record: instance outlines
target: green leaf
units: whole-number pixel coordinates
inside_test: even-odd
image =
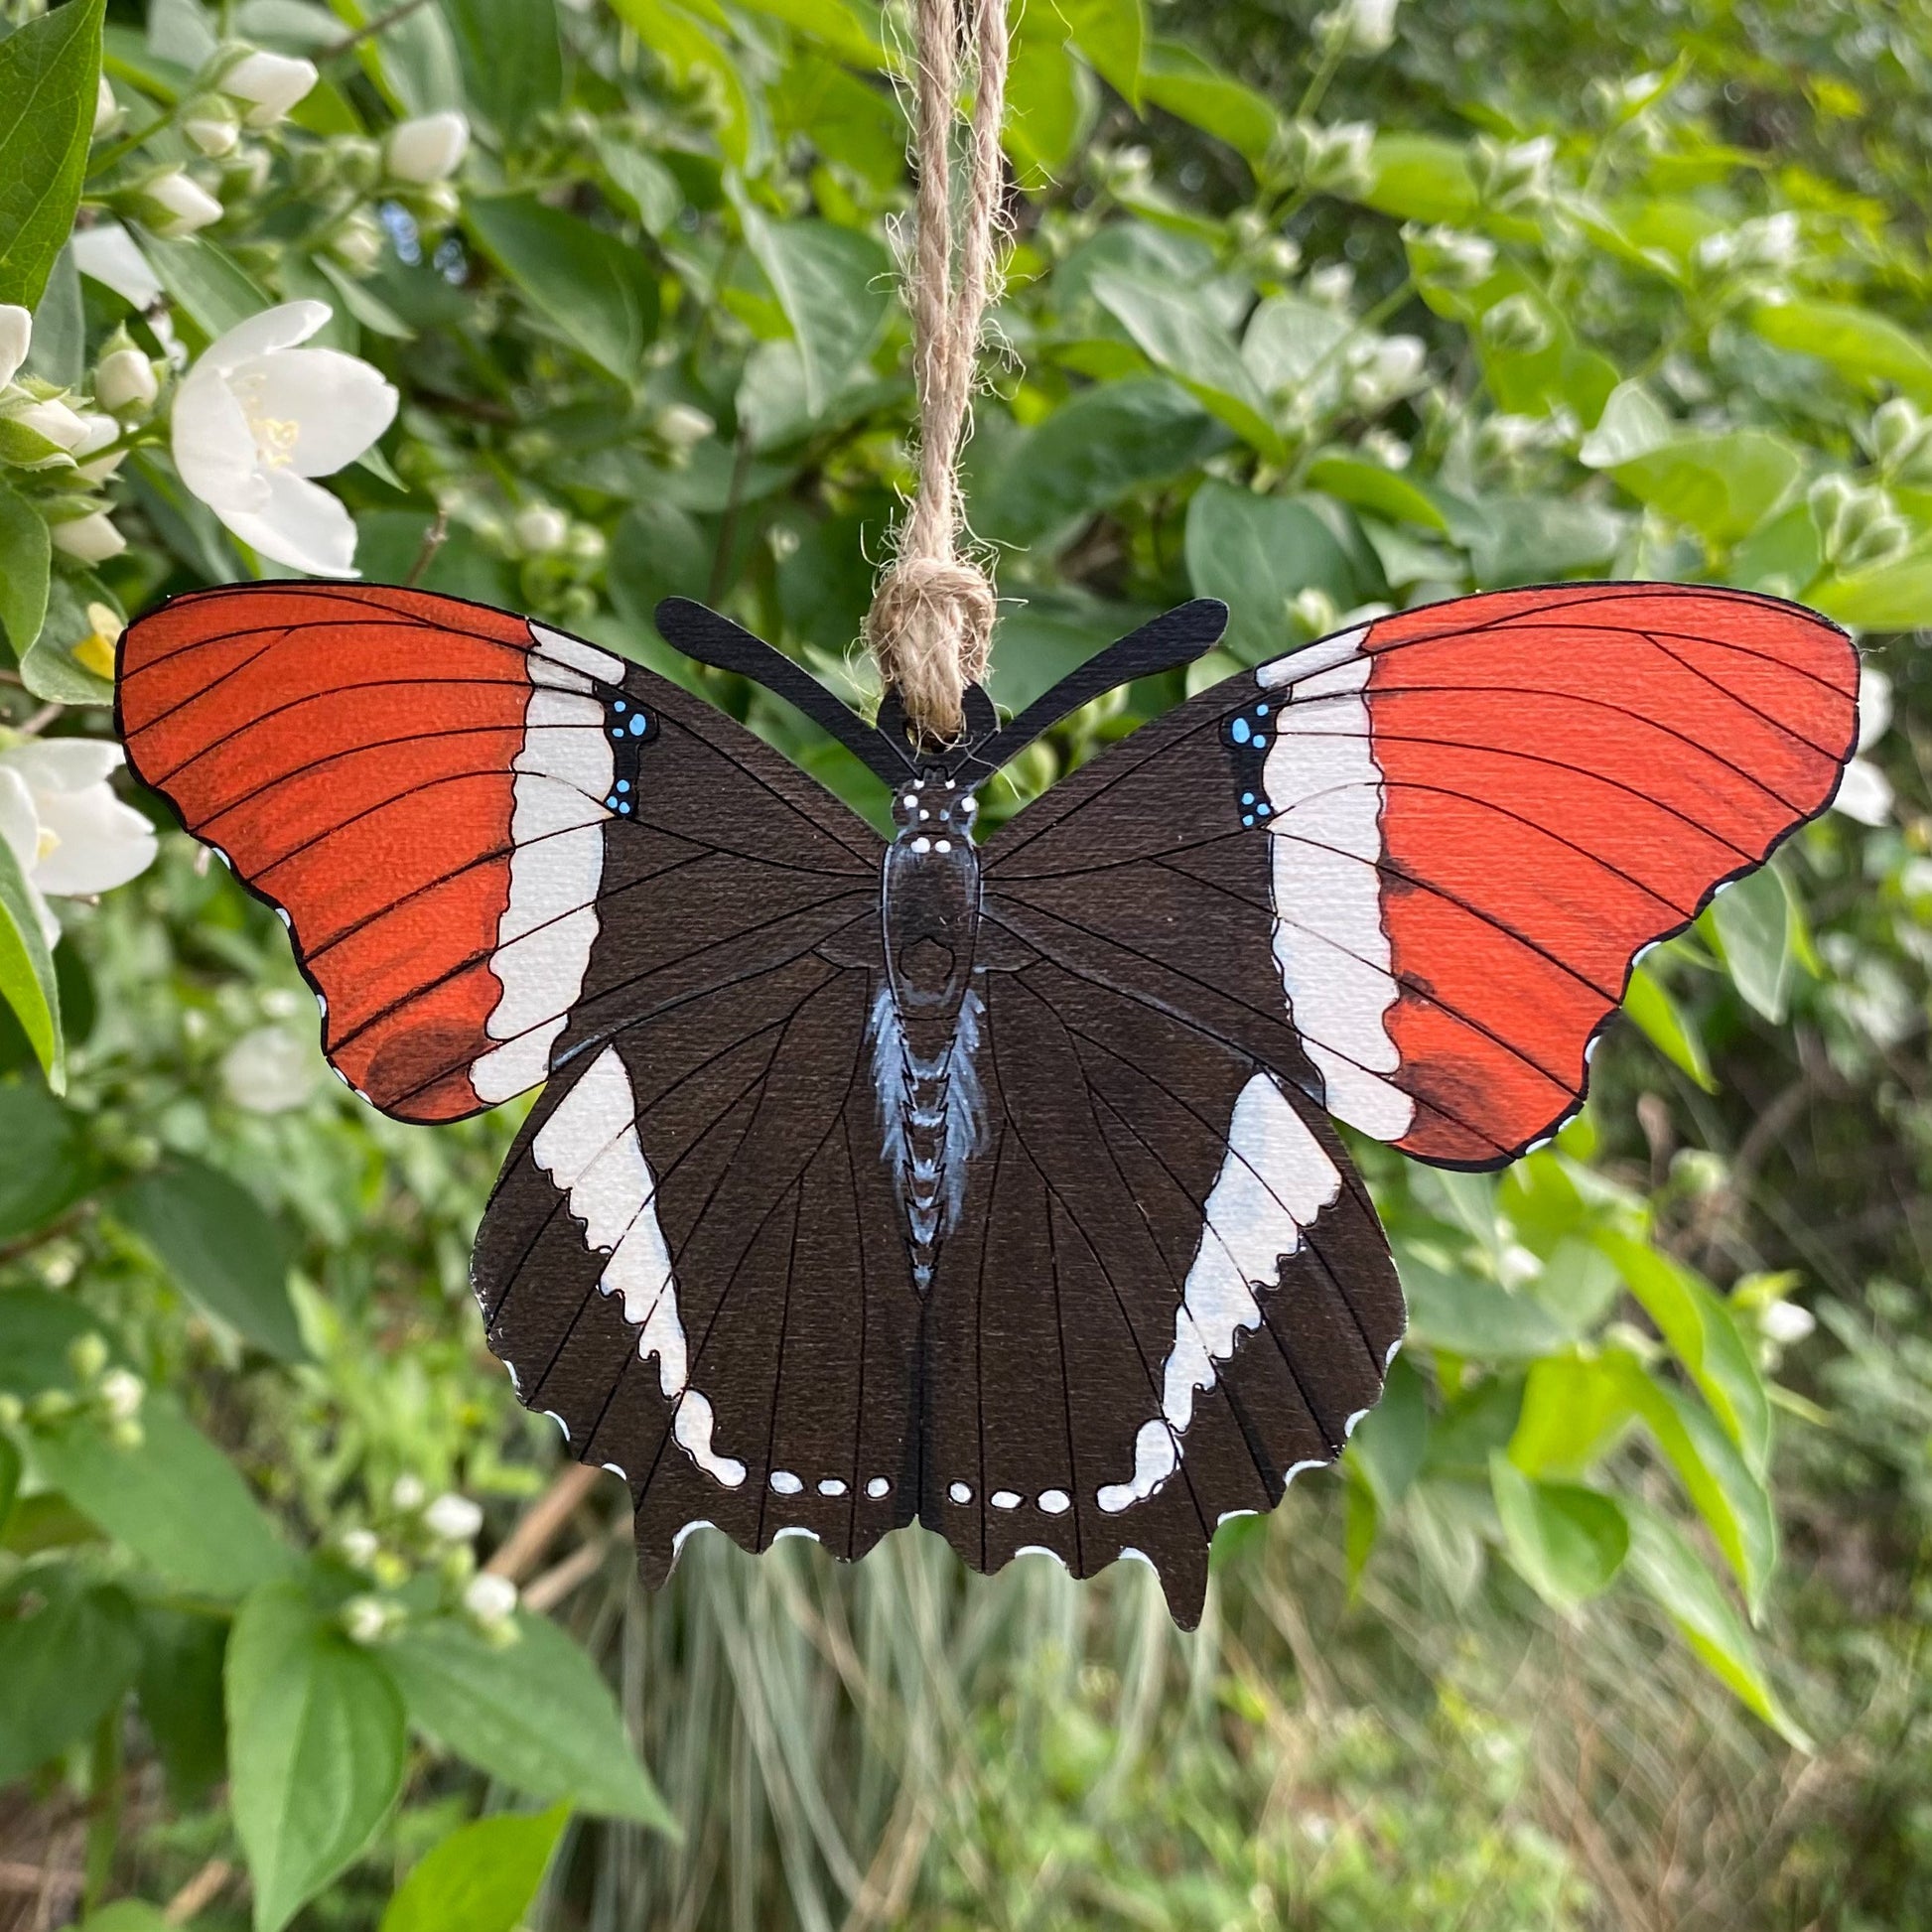
[[[254,1932],[277,1932],[367,1846],[398,1793],[404,1768],[405,1728],[402,1701],[382,1664],[319,1615],[297,1584],[273,1583],[254,1590],[241,1606],[229,1641],[225,1672],[233,1816],[255,1889]]]
[[[1727,1304],[1693,1271],[1647,1243],[1610,1230],[1597,1235],[1597,1243],[1616,1265],[1624,1282],[1685,1367],[1756,1475],[1762,1477],[1769,1465],[1771,1417],[1768,1395],[1752,1354]]]
[[[11,1601],[0,1601],[0,1788],[13,1782],[90,1731],[98,1720],[119,1702],[134,1675],[140,1652],[133,1603],[113,1587],[82,1587],[70,1572],[36,1569],[14,1588]]]
[[[1868,391],[1889,383],[1922,404],[1932,403],[1932,355],[1918,340],[1894,322],[1871,311],[1852,305],[1812,300],[1797,300],[1756,308],[1750,322],[1757,334],[1778,347],[1815,356],[1832,366],[1854,384]]]
[[[628,383],[640,376],[643,353],[655,338],[660,318],[657,278],[647,261],[619,237],[526,195],[471,201],[465,218],[480,244],[536,309],[592,359],[620,381]]]
[[[39,1471],[85,1515],[173,1584],[213,1597],[232,1598],[289,1571],[292,1555],[231,1462],[183,1415],[166,1394],[150,1393],[140,1413],[142,1441],[132,1448],[116,1445],[90,1419],[80,1416],[32,1438],[32,1454]]]
[[[1304,589],[1320,588],[1345,609],[1355,601],[1349,560],[1330,531],[1308,505],[1268,496],[1210,480],[1197,490],[1188,508],[1184,546],[1190,584],[1196,596],[1220,598],[1231,610],[1225,645],[1249,664],[1281,654],[1295,636],[1288,608]]]
[[[1632,1501],[1624,1504],[1631,1538],[1626,1567],[1629,1576],[1658,1602],[1704,1663],[1754,1713],[1800,1750],[1811,1751],[1813,1743],[1784,1707],[1765,1672],[1752,1636],[1718,1583],[1677,1528],[1666,1519]]]
[[[79,1932],[171,1932],[172,1922],[159,1907],[139,1899],[119,1899],[93,1912],[80,1923]]]
[[[162,1758],[171,1801],[184,1811],[198,1806],[226,1773],[226,1747],[223,1703],[223,1671],[229,1624],[226,1617],[151,1604],[143,1607],[141,1621],[143,1655],[136,1686],[141,1715]]]
[[[1652,1377],[1634,1357],[1612,1351],[1622,1365],[1633,1409],[1653,1436],[1742,1587],[1754,1616],[1764,1596],[1777,1557],[1777,1527],[1769,1492],[1709,1409],[1683,1392]]]
[[[27,1286],[0,1291],[0,1391],[27,1398],[50,1388],[65,1387],[73,1380],[68,1350],[77,1338],[102,1327],[89,1310],[71,1297],[39,1287]]]
[[[0,837],[0,994],[16,1016],[55,1094],[66,1089],[66,1050],[55,968],[28,885],[10,845]],[[0,1229],[10,1221],[9,1203],[15,1189],[14,1159],[0,1155]],[[41,1163],[34,1151],[17,1147],[24,1167],[36,1171]],[[11,1104],[7,1090],[0,1091],[0,1122],[4,1120]]]
[[[1054,413],[1013,439],[990,471],[976,479],[973,496],[975,527],[990,541],[1028,548],[1055,536],[1072,534],[1079,524],[1136,488],[1176,477],[1226,440],[1226,433],[1188,393],[1165,377],[1135,377],[1085,388]]]
[[[596,1815],[630,1819],[669,1831],[675,1829],[664,1803],[633,1752],[615,1699],[590,1657],[561,1629],[544,1617],[524,1614],[516,1618],[517,1642],[498,1649],[458,1617],[410,1624],[386,1654],[413,1722],[458,1756],[532,1797],[570,1803]]]
[[[1360,198],[1365,205],[1392,216],[1425,223],[1457,225],[1467,222],[1477,210],[1478,197],[1465,145],[1442,137],[1418,133],[1395,132],[1378,135],[1372,150],[1373,183]]]
[[[822,220],[774,221],[748,203],[740,203],[740,213],[747,244],[770,283],[797,344],[807,411],[816,417],[874,345],[891,300],[891,260],[885,249],[869,235]]]
[[[273,304],[270,295],[217,244],[198,234],[169,239],[142,230],[138,245],[171,301],[184,311],[206,339],[213,340]]]
[[[1406,476],[1373,463],[1340,456],[1326,456],[1313,463],[1307,474],[1310,483],[1352,505],[1399,522],[1410,522],[1445,531],[1450,527],[1443,511],[1425,489]]]
[[[534,1900],[570,1814],[570,1806],[560,1805],[532,1817],[507,1814],[479,1819],[452,1833],[423,1858],[391,1900],[380,1921],[380,1932],[513,1932]]]
[[[53,576],[42,630],[20,660],[22,682],[36,697],[62,704],[112,704],[113,682],[87,667],[73,652],[97,631],[88,612],[89,604],[100,604],[119,614],[112,596],[92,574],[64,571]]]
[[[1547,1355],[1562,1345],[1564,1334],[1556,1320],[1541,1305],[1525,1295],[1513,1294],[1493,1281],[1462,1271],[1450,1273],[1434,1267],[1405,1248],[1398,1250],[1399,1271],[1410,1315],[1412,1341],[1482,1361],[1527,1360]]]
[[[1612,468],[1608,472],[1636,499],[1687,524],[1713,543],[1727,544],[1747,534],[1780,504],[1804,468],[1800,450],[1784,439],[1762,430],[1740,429],[1707,436],[1679,438]]]
[[[41,515],[13,489],[0,481],[0,624],[17,657],[24,655],[38,637],[45,618],[51,572],[52,547],[48,527]]]
[[[619,203],[634,214],[649,235],[660,236],[668,230],[684,206],[684,196],[675,176],[654,155],[603,131],[598,137],[596,153]]]
[[[1142,61],[1146,42],[1146,23],[1142,0],[1051,0],[1077,48],[1102,78],[1134,106],[1140,105]]]
[[[564,91],[564,67],[555,0],[444,0],[442,10],[455,44],[467,100],[510,144],[524,139],[539,115],[560,107]]]
[[[0,41],[0,302],[36,309],[55,263],[71,230],[79,199],[97,95],[104,0],[69,0]]]
[[[85,318],[79,273],[70,244],[58,254],[33,317],[32,339],[26,370],[64,389],[81,386],[86,369]]]
[[[23,1462],[20,1451],[10,1437],[0,1434],[0,1535],[3,1535],[19,1491],[23,1468]]]
[[[1059,181],[1071,156],[1090,130],[1095,105],[1093,84],[1068,55],[1066,27],[1051,5],[1028,3],[1019,14],[1012,44],[1002,138],[1023,187],[1035,194]]]
[[[888,65],[887,53],[876,34],[855,8],[840,0],[737,0],[748,11],[781,21],[806,38],[822,45],[841,59],[865,68],[882,69]]]
[[[1773,1023],[1781,1023],[1786,1015],[1790,986],[1796,962],[1796,920],[1785,884],[1775,868],[1767,865],[1726,886],[1717,895],[1705,917],[1715,932],[1725,963],[1741,997],[1758,1013]]]
[[[1158,106],[1231,146],[1252,165],[1264,160],[1276,136],[1279,122],[1274,108],[1265,96],[1226,74],[1182,42],[1159,39],[1145,46],[1141,67],[1141,93],[1145,102]]]
[[[1102,268],[1091,277],[1091,292],[1150,359],[1189,389],[1203,405],[1271,461],[1284,461],[1286,453],[1279,430],[1268,413],[1268,404],[1224,326],[1195,290]]]
[[[192,1159],[180,1158],[138,1179],[110,1197],[110,1212],[152,1249],[178,1287],[196,1304],[283,1362],[303,1361],[307,1354],[287,1286],[288,1244],[282,1231],[247,1190],[219,1172]]]
[[[1663,1054],[1708,1092],[1717,1089],[1700,1036],[1659,980],[1645,966],[1638,965],[1632,968],[1622,1004],[1624,1013]]]
[[[12,1080],[0,1084],[0,1241],[11,1240],[45,1227],[84,1192],[94,1176],[81,1120],[38,1086]]]
[[[1528,1475],[1540,1477],[1572,1477],[1582,1475],[1612,1447],[1636,1414],[1623,1356],[1573,1353],[1554,1355],[1534,1364],[1529,1371],[1517,1423],[1507,1449],[1512,1461]]]
[[[1422,1467],[1428,1450],[1429,1415],[1422,1379],[1405,1354],[1391,1362],[1381,1401],[1365,1416],[1348,1441],[1347,1457],[1372,1490],[1379,1512],[1393,1511],[1404,1498]]]
[[[1867,569],[1831,577],[1805,590],[1806,600],[1820,613],[1859,629],[1879,632],[1905,631],[1932,624],[1932,554],[1921,552]]]
[[[1526,1475],[1499,1450],[1489,1459],[1492,1490],[1512,1564],[1543,1599],[1558,1609],[1569,1609],[1601,1592],[1614,1579],[1629,1549],[1629,1529],[1622,1510],[1612,1497],[1579,1484],[1542,1482]]]

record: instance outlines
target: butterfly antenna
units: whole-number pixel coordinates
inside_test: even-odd
[[[659,632],[676,650],[701,663],[742,676],[786,702],[841,743],[890,787],[896,788],[918,770],[908,749],[901,753],[889,737],[865,722],[801,665],[734,621],[692,599],[670,598],[658,603],[653,617]]]
[[[1220,641],[1228,620],[1228,608],[1218,600],[1198,599],[1171,610],[1089,658],[1022,711],[1004,727],[975,742],[958,767],[962,777],[975,782],[1009,762],[1044,732],[1087,703],[1126,683],[1192,663]]]

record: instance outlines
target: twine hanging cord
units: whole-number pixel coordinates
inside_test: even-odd
[[[885,683],[899,693],[911,731],[922,741],[953,742],[963,730],[962,693],[986,674],[996,610],[994,591],[984,571],[960,548],[965,516],[957,467],[968,427],[984,314],[993,291],[1002,190],[1001,130],[1008,60],[1006,0],[914,0],[917,187],[914,241],[907,276],[919,417],[919,455],[915,500],[898,534],[897,554],[878,587],[866,623],[867,638]],[[962,4],[971,21],[976,82],[960,192],[955,265],[952,136],[958,112]]]

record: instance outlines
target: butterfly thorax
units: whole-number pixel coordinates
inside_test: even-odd
[[[970,828],[976,804],[970,792],[936,777],[908,785],[894,800],[897,835],[885,854],[882,884],[884,972],[873,1015],[873,1071],[878,1090],[884,1158],[897,1176],[915,1285],[922,1291],[929,1282],[938,1243],[959,1212],[967,1163],[982,1138],[980,1088],[972,1060],[978,1044],[980,1004],[971,987],[980,913],[980,871]]]

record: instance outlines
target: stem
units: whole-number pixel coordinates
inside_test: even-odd
[[[117,1849],[123,1797],[121,1704],[118,1699],[96,1725],[90,1759],[90,1782],[83,1881],[83,1913],[91,1913],[110,1881]]]
[[[393,25],[421,9],[429,0],[403,0],[401,4],[365,23],[345,38],[323,50],[318,57],[319,64],[333,61],[363,43],[380,35]]]
[[[705,601],[715,609],[728,586],[732,550],[735,543],[743,490],[752,456],[749,433],[740,428],[727,503],[722,518]]]
[[[1305,120],[1314,112],[1338,70],[1346,53],[1346,34],[1338,30],[1333,33],[1323,51],[1320,62],[1296,109],[1296,118]]]

